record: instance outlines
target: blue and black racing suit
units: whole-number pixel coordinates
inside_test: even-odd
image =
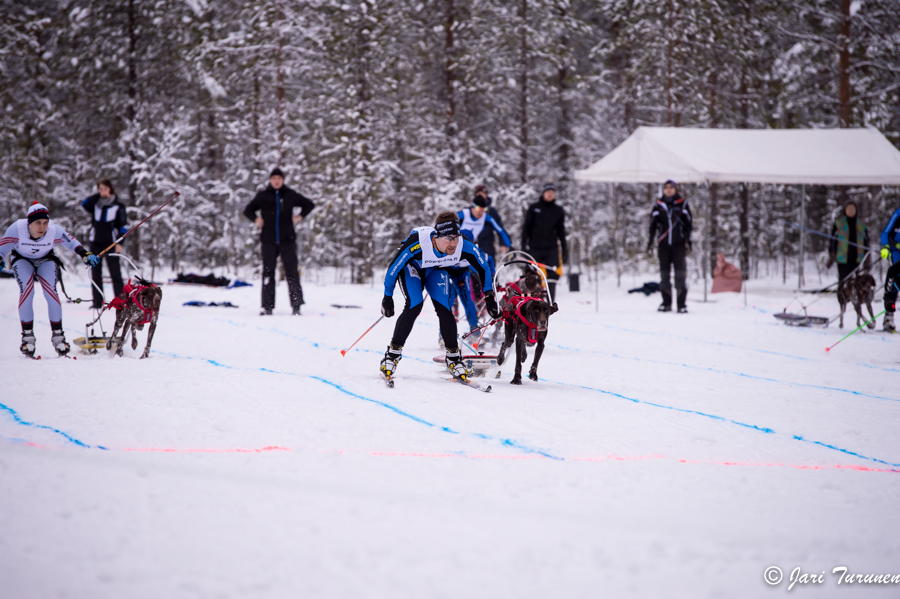
[[[421,266],[422,251],[418,232],[414,230],[401,245],[385,275],[384,295],[391,297],[398,282],[405,297],[404,309],[398,318],[391,343],[394,348],[403,347],[422,308],[424,299],[424,291],[430,295],[440,323],[441,335],[447,348],[458,348],[456,319],[452,315],[451,292],[451,272],[460,269],[467,269],[470,265],[484,282],[485,292],[492,291],[492,272],[486,257],[470,240],[464,238],[459,241],[463,244],[460,261],[457,265],[435,268],[425,268]],[[428,239],[425,243],[433,244],[432,240]],[[435,248],[435,253],[440,255]]]

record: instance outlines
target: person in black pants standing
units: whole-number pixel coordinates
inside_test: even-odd
[[[99,179],[97,193],[83,200],[80,205],[92,216],[92,227],[89,239],[90,252],[97,255],[111,245],[119,237],[127,232],[126,208],[116,195],[110,179]],[[123,286],[119,257],[106,254],[104,257],[112,280],[114,297],[122,294]],[[92,268],[92,279],[97,287],[92,287],[93,307],[96,311],[102,308],[103,300],[101,292],[103,288],[102,261]],[[114,253],[122,253],[122,244],[117,244],[114,249]]]
[[[687,202],[678,194],[676,181],[670,179],[666,181],[663,187],[663,195],[655,204],[652,211],[647,249],[648,253],[652,252],[654,244],[657,248],[661,275],[660,289],[663,300],[657,311],[666,312],[671,311],[672,301],[671,266],[675,271],[675,286],[677,293],[677,313],[687,313],[686,304],[687,289],[686,284],[686,257],[691,250],[692,216]]]
[[[561,250],[563,263],[568,263],[568,253],[565,228],[565,210],[555,202],[556,196],[556,187],[551,178],[544,186],[540,199],[528,207],[523,227],[522,242],[523,249],[534,257],[536,261],[546,266],[546,276],[548,280],[548,290],[553,302],[556,297],[555,288],[559,275],[556,269],[559,265],[559,255]]]
[[[294,315],[300,315],[300,307],[304,302],[299,278],[295,226],[315,208],[315,204],[303,195],[284,185],[284,173],[280,168],[276,168],[270,173],[269,185],[257,194],[244,210],[244,215],[256,224],[261,231],[261,239],[263,266],[262,279],[262,308],[261,315],[271,315],[275,305],[276,273],[277,256],[281,256],[288,284],[290,299]],[[300,208],[300,215],[293,215],[293,208]]]

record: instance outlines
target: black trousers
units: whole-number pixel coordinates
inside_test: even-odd
[[[277,256],[281,256],[288,284],[289,294],[292,308],[296,310],[304,303],[302,289],[299,278],[296,242],[292,240],[279,244],[262,242],[262,258],[263,262],[262,281],[262,309],[274,309],[275,305],[276,276]]]
[[[660,267],[660,290],[662,294],[664,304],[671,305],[672,288],[671,277],[671,271],[674,266],[675,285],[678,307],[684,307],[686,300],[686,248],[685,244],[670,245],[661,243],[658,247],[658,255]]]
[[[895,312],[895,306],[898,295],[898,286],[900,286],[900,260],[891,265],[887,271],[884,288],[884,304],[886,312],[891,313]]]
[[[554,302],[556,299],[556,283],[559,279],[559,275],[555,270],[559,265],[559,257],[557,249],[547,249],[545,250],[538,249],[528,252],[534,257],[535,261],[553,268],[546,268],[546,275],[549,293]]]
[[[102,307],[103,296],[97,288],[103,289],[103,265],[102,260],[105,260],[112,280],[114,296],[115,297],[122,293],[124,285],[121,273],[120,262],[119,257],[113,256],[105,255],[97,266],[92,268],[92,279],[97,287],[92,287],[93,306],[95,310]],[[92,242],[90,246],[90,251],[95,254],[98,254],[108,247],[108,244],[104,245],[97,244]]]

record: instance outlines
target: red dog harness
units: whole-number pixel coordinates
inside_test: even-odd
[[[542,301],[537,298],[526,296],[514,296],[509,298],[504,308],[502,317],[505,322],[511,322],[516,318],[528,327],[528,332],[526,340],[529,345],[537,343],[537,333],[538,335],[537,325],[530,322],[522,315],[521,310],[526,303],[532,301]]]
[[[120,310],[127,308],[129,302],[132,303],[142,310],[144,314],[143,321],[139,324],[147,324],[151,322],[152,310],[144,306],[139,300],[139,294],[145,289],[151,288],[150,286],[140,285],[132,285],[131,278],[129,281],[124,285],[122,294],[110,301],[107,308],[114,308]]]

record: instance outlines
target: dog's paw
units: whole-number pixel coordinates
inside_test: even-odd
[[[529,379],[536,382],[539,380],[538,376],[536,372],[530,372],[529,375]]]
[[[521,377],[517,377],[519,378],[514,378],[511,380],[511,384],[516,385],[522,385],[522,381]]]
[[[133,336],[131,345],[133,350],[136,350],[138,346],[138,342],[136,338],[134,337]]]

